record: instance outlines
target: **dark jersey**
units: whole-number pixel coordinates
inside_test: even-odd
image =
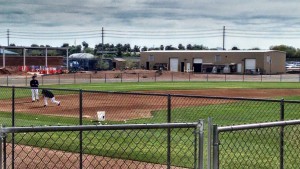
[[[39,84],[38,80],[33,79],[33,80],[30,81],[30,86],[32,87],[36,87],[36,89],[39,85]]]
[[[53,93],[50,91],[44,89],[43,88],[42,93],[45,97],[52,98],[54,97]]]

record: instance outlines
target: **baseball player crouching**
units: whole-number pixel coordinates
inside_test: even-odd
[[[59,107],[60,105],[60,101],[55,100],[54,94],[50,91],[45,89],[43,89],[42,92],[42,94],[44,98],[44,106],[45,108],[48,104],[47,99],[48,101],[48,97],[51,101],[51,102],[57,104]]]

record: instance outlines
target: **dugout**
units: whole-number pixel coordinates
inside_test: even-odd
[[[68,62],[69,61],[68,56],[68,48],[61,47],[31,47],[5,46],[0,46],[0,48],[2,52],[0,58],[0,64],[4,68],[7,66],[22,66],[24,69],[29,66],[39,66],[52,67],[63,66],[64,62],[63,62],[65,58],[66,62]],[[67,68],[68,70],[68,65]]]

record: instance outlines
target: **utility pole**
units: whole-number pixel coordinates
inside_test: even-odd
[[[7,46],[9,46],[9,29],[7,29]]]
[[[223,26],[223,50],[225,50],[225,26]]]
[[[103,55],[104,49],[104,28],[102,26],[102,44],[101,51],[101,55]]]

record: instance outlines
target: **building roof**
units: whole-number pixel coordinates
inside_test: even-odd
[[[257,53],[274,52],[281,52],[285,53],[286,52],[275,50],[157,50],[153,51],[146,51],[140,52],[143,53],[143,52],[150,53],[159,53],[163,52],[168,53],[182,53],[180,52],[185,53]]]
[[[75,53],[71,55],[70,54],[69,58],[84,59],[95,59],[95,56],[89,53]]]
[[[9,51],[4,49],[4,53],[2,48],[1,50],[0,48],[0,54],[4,54],[3,53],[10,55],[17,55],[19,54],[11,51]]]

